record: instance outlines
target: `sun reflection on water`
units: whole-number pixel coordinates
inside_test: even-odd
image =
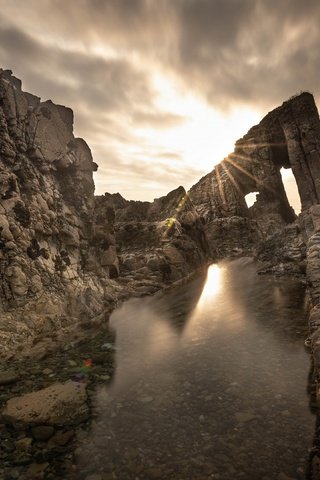
[[[219,294],[221,290],[222,282],[222,276],[223,268],[215,264],[209,267],[206,280],[205,285],[198,303],[197,307],[202,307],[209,299],[211,300]]]

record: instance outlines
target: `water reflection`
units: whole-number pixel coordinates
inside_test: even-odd
[[[204,305],[209,299],[212,300],[221,290],[223,279],[222,281],[223,266],[213,265],[208,269],[206,281],[202,292],[197,306],[200,307]]]
[[[117,336],[116,373],[112,385],[97,391],[95,402],[96,420],[86,441],[86,449],[89,460],[79,470],[79,479],[91,473],[103,472],[103,480],[135,480],[166,479],[170,480],[239,479],[263,480],[292,478],[297,480],[305,478],[308,456],[308,447],[312,444],[314,421],[309,409],[306,388],[309,365],[302,341],[305,330],[304,291],[298,281],[279,280],[257,277],[252,260],[241,260],[210,267],[204,289],[200,278],[188,285],[152,299],[130,300],[114,313],[111,320]]]

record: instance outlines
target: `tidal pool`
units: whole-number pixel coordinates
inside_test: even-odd
[[[196,278],[187,285],[173,289],[168,293],[142,299],[129,300],[113,313],[110,322],[116,333],[115,374],[112,383],[97,390],[94,404],[96,416],[86,441],[88,458],[85,471],[101,475],[102,479],[137,480],[162,479],[169,480],[242,479],[246,480],[305,479],[315,428],[315,417],[310,410],[307,390],[310,361],[304,346],[304,339],[307,335],[305,291],[299,280],[262,277],[257,276],[254,262],[248,258],[210,266],[206,278]]]

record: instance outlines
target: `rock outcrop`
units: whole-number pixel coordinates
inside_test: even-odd
[[[104,232],[99,227],[99,221],[95,224],[94,208],[95,204],[92,172],[97,169],[88,146],[83,139],[75,138],[73,134],[73,112],[68,108],[54,104],[50,101],[43,102],[37,97],[22,91],[20,82],[8,71],[0,71],[0,273],[1,277],[0,294],[0,339],[2,353],[10,351],[15,343],[27,342],[35,336],[43,333],[56,335],[79,323],[87,322],[105,314],[116,290],[112,277],[117,274],[117,259],[112,255],[114,242],[112,216],[107,214],[103,224]]]
[[[258,243],[282,232],[285,226],[295,221],[296,216],[287,199],[280,171],[282,167],[291,168],[298,187],[303,211],[318,203],[320,192],[320,125],[318,112],[312,94],[303,93],[283,103],[283,105],[270,112],[258,125],[251,128],[245,136],[236,142],[234,152],[227,157],[210,173],[201,179],[190,191],[190,196],[205,224],[205,228],[212,250],[212,255],[218,257],[234,253],[234,250],[246,253],[253,250]],[[247,207],[245,195],[257,191],[256,201],[252,207]],[[302,243],[301,238],[293,248]]]
[[[112,207],[115,212],[115,235],[120,263],[120,271],[122,280],[131,281],[135,279],[140,283],[136,291],[142,293],[157,290],[162,283],[169,283],[181,279],[207,262],[209,250],[203,224],[196,210],[184,188],[180,187],[166,195],[151,202],[127,201],[119,194],[106,194],[96,199],[97,213]]]
[[[105,320],[117,300],[133,295],[152,293],[163,286],[183,277],[206,262],[208,249],[202,223],[183,187],[154,202],[128,202],[118,195],[94,197],[93,171],[97,169],[88,146],[83,139],[75,138],[73,132],[73,113],[71,109],[55,104],[50,100],[43,102],[38,97],[22,91],[21,82],[13,76],[11,71],[0,70],[0,333],[1,355],[11,354],[16,347],[28,349],[36,340],[43,336],[54,338],[65,335],[80,327],[87,328],[94,324]],[[121,268],[122,278],[118,279]],[[116,239],[114,232],[116,219]]]

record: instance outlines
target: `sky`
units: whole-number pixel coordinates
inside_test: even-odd
[[[242,136],[268,112],[296,93],[309,90],[320,100],[320,0],[27,0],[0,0],[0,67],[11,69],[17,77],[22,79],[24,90],[73,108],[75,115],[75,135],[85,138],[100,169],[95,175],[96,194],[120,192],[127,199],[152,200],[181,185],[188,189],[232,151],[235,141]],[[292,187],[294,181],[289,178],[285,183]]]

